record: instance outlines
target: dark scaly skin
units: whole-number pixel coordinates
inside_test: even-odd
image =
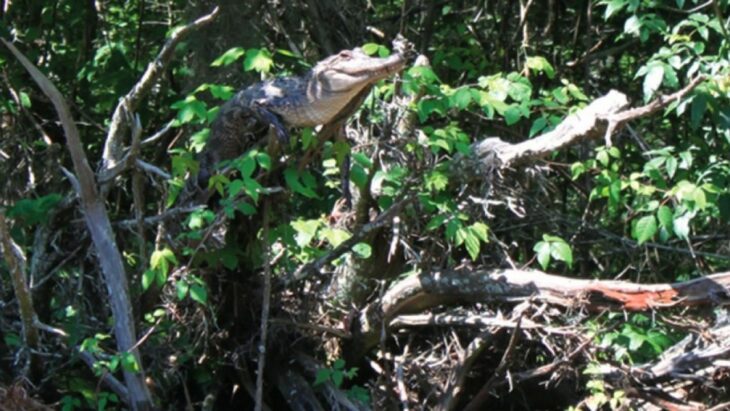
[[[221,107],[220,113],[212,125],[210,138],[200,159],[201,166],[198,181],[202,187],[206,184],[214,166],[219,161],[233,159],[258,143],[269,126],[273,127],[280,142],[288,143],[288,127],[309,127],[345,121],[360,105],[374,83],[402,70],[406,61],[405,52],[406,44],[404,40],[396,40],[400,43],[394,42],[396,53],[386,58],[369,57],[359,49],[346,50],[325,59],[303,76],[278,78],[255,84],[239,92]]]

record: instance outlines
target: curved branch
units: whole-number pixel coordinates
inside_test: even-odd
[[[143,98],[147,95],[172,59],[176,47],[180,41],[196,30],[212,22],[218,14],[220,8],[216,7],[210,14],[201,17],[176,31],[167,41],[154,61],[150,62],[140,79],[125,96],[121,98],[115,109],[104,145],[102,170],[99,175],[104,175],[121,160],[123,151],[123,137],[126,131],[125,122],[127,118],[127,112],[135,111]]]

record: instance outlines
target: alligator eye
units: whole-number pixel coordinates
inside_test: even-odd
[[[346,58],[351,58],[352,56],[352,52],[349,50],[343,50],[339,53],[339,57]]]

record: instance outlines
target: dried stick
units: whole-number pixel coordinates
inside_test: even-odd
[[[11,238],[4,213],[0,210],[0,248],[10,272],[13,288],[18,302],[23,334],[26,346],[30,348],[37,348],[39,340],[37,331],[33,325],[36,314],[33,306],[32,297],[26,279],[26,259],[20,247]]]
[[[256,390],[255,403],[255,411],[262,411],[263,403],[263,388],[264,374],[267,350],[267,339],[271,294],[271,270],[269,237],[269,223],[270,203],[268,198],[264,200],[263,214],[264,269],[264,285],[261,315],[259,352],[257,368]]]

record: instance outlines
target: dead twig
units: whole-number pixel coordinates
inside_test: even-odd
[[[464,410],[467,411],[475,411],[483,409],[483,405],[487,403],[490,392],[500,377],[501,379],[507,368],[511,360],[512,355],[515,349],[520,332],[520,324],[522,320],[521,315],[517,320],[517,325],[513,331],[510,340],[497,368],[495,370],[492,377],[488,380],[476,395],[470,402]]]

